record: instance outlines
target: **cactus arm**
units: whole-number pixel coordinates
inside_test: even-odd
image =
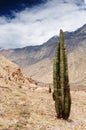
[[[60,45],[59,42],[57,46],[56,55],[54,60],[53,71],[53,79],[54,89],[53,98],[55,101],[55,107],[58,119],[59,118],[63,117],[62,116],[62,106],[61,99],[62,99],[61,95],[61,91],[59,77],[59,67],[60,61],[59,63],[60,58],[59,60],[60,56],[59,57],[60,53],[60,50],[59,52],[60,47],[59,49]]]
[[[64,79],[65,81],[64,76],[64,39],[63,32],[64,31],[60,30],[60,83],[62,94],[62,111],[64,111]]]
[[[69,81],[68,74],[68,66],[67,57],[66,50],[64,50],[65,56],[65,84],[64,88],[65,86],[64,91],[64,109],[63,118],[66,119],[69,117],[70,113],[71,106],[71,102],[70,89]]]

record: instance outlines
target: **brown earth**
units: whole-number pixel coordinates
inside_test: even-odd
[[[85,130],[86,128],[86,101],[85,103],[86,95],[86,88],[84,91],[82,90],[71,91],[72,103],[71,113],[69,119],[66,121],[61,119],[57,119],[56,116],[56,114],[54,106],[54,102],[52,98],[52,94],[48,93],[48,88],[44,87],[37,86],[33,84],[30,84],[29,87],[25,87],[19,88],[18,86],[12,87],[0,87],[0,130]]]
[[[52,93],[49,93],[48,91],[48,87],[45,87],[41,86],[36,82],[30,78],[26,78],[21,71],[21,69],[15,64],[11,62],[2,56],[0,56],[0,130],[85,130],[86,128],[86,101],[85,103],[86,95],[86,87],[81,86],[75,87],[77,86],[71,87],[72,106],[71,111],[71,113],[69,118],[67,121],[60,119],[60,120],[56,118],[56,114],[54,106],[54,102],[52,98]]]

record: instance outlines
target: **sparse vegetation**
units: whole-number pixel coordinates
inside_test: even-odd
[[[51,87],[49,83],[49,93],[51,93],[52,89],[51,91]]]

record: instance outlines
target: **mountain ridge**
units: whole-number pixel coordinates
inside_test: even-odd
[[[25,73],[28,75],[29,75],[36,80],[44,82],[46,81],[52,83],[52,78],[53,62],[54,54],[55,56],[56,45],[59,40],[59,37],[57,36],[53,36],[53,37],[48,40],[48,41],[41,45],[35,46],[30,46],[18,49],[4,50],[0,51],[1,55],[2,54],[14,62],[20,65]],[[65,42],[65,46],[67,50],[69,66],[70,78],[71,83],[73,83],[86,84],[86,83],[85,79],[86,75],[84,72],[85,67],[86,63],[85,53],[86,51],[86,24],[84,25],[78,29],[72,32],[64,32]],[[50,66],[50,70],[49,67],[46,71],[45,67],[46,69],[48,64]],[[78,70],[76,71],[77,66],[78,66]],[[79,62],[82,61],[82,64]],[[46,65],[44,64],[45,62],[46,64]],[[82,79],[83,77],[84,81]],[[72,71],[73,68],[73,73]],[[81,72],[81,77],[80,75]],[[46,80],[41,80],[44,79]],[[38,71],[37,69],[38,67]]]

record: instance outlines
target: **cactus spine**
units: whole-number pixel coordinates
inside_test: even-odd
[[[53,98],[55,101],[55,107],[58,119],[59,118],[67,119],[69,117],[70,113],[71,104],[70,89],[68,77],[68,67],[67,58],[66,51],[64,47],[64,35],[62,30],[60,30],[60,40],[57,46],[56,53],[56,55],[54,59],[53,72],[53,81],[54,89]]]

